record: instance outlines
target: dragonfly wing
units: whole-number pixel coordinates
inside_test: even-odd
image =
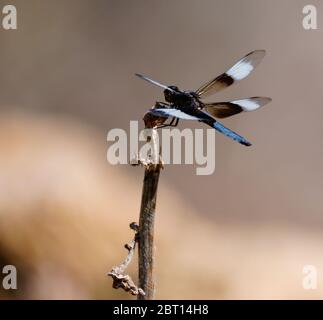
[[[201,120],[201,118],[200,117],[191,115],[184,112],[178,109],[172,108],[162,108],[158,109],[150,109],[149,111],[153,114],[157,116],[164,117],[174,117],[179,119],[190,120]]]
[[[172,89],[165,85],[158,82],[147,77],[140,74],[138,74],[136,73],[135,75],[140,78],[152,84],[162,88],[166,90],[174,91]]]
[[[199,88],[196,92],[200,97],[206,97],[220,91],[221,90],[246,77],[252,72],[262,59],[265,55],[265,50],[256,50],[251,52],[237,62],[226,72],[208,82]]]
[[[249,98],[243,99],[226,102],[206,103],[205,106],[205,110],[214,117],[219,118],[226,118],[244,111],[253,111],[263,106],[271,101],[273,99],[266,97],[251,97]]]

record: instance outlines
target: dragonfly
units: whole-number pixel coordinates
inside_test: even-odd
[[[266,97],[253,97],[223,102],[218,102],[204,103],[201,99],[208,97],[222,90],[247,77],[258,65],[265,55],[265,50],[255,50],[246,55],[225,72],[204,84],[200,88],[195,91],[182,91],[177,86],[171,85],[165,85],[140,74],[134,74],[138,77],[152,84],[164,89],[165,102],[156,102],[154,106],[145,113],[144,118],[145,126],[151,128],[176,127],[180,119],[185,120],[195,120],[207,124],[219,132],[245,146],[251,146],[251,143],[246,139],[225,126],[217,120],[235,115],[239,113],[253,111],[269,103],[273,99]]]

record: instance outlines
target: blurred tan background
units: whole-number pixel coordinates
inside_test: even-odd
[[[305,31],[302,26],[302,9],[309,2],[298,0],[278,1],[252,0],[176,1],[32,0],[26,1],[10,0],[18,9],[18,31],[0,31],[0,267],[11,262],[18,267],[18,290],[13,293],[0,289],[0,296],[4,298],[109,298],[131,298],[125,293],[111,289],[111,280],[104,275],[112,266],[119,263],[126,253],[122,247],[132,236],[127,224],[138,219],[143,169],[124,166],[113,167],[106,162],[106,132],[112,128],[129,128],[129,120],[141,119],[145,110],[162,97],[161,91],[135,78],[133,74],[137,71],[167,84],[175,84],[184,89],[195,89],[208,80],[224,71],[245,54],[255,49],[267,49],[267,57],[248,79],[212,98],[216,101],[260,95],[273,97],[273,102],[257,112],[237,116],[222,122],[249,139],[254,147],[245,148],[220,135],[216,139],[216,173],[210,176],[196,176],[194,166],[167,166],[161,175],[156,221],[157,297],[162,298],[246,299],[251,298],[323,298],[323,284],[320,275],[323,271],[322,247],[323,243],[322,163],[323,159],[321,118],[323,114],[321,82],[323,53],[321,21],[323,6],[322,1],[311,1],[318,9],[318,30]],[[317,290],[303,290],[303,265],[315,265],[318,272]],[[136,278],[136,260],[130,272]],[[188,121],[187,126],[202,127]],[[0,1],[1,7],[9,2]]]

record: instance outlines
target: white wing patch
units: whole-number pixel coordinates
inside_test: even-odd
[[[226,73],[230,76],[236,81],[241,80],[248,76],[254,68],[252,64],[248,61],[242,61],[244,60],[240,61],[227,71]]]
[[[178,118],[180,119],[189,120],[199,120],[200,118],[187,114],[177,109],[172,109],[164,108],[162,109],[152,109],[151,111],[157,115],[165,115]]]
[[[259,101],[248,99],[244,99],[240,100],[230,101],[234,104],[238,105],[245,111],[252,111],[258,109],[261,105],[257,102]]]
[[[253,97],[249,98],[231,101],[231,103],[235,104],[239,106],[244,110],[242,111],[253,111],[259,108],[272,101],[272,99],[267,97]]]
[[[265,50],[255,50],[247,55],[237,62],[234,66],[229,69],[226,73],[227,74],[232,77],[235,81],[241,80],[248,76],[252,70],[256,67],[263,58],[265,54]]]

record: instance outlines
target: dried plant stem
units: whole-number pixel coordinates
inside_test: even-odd
[[[154,299],[155,290],[154,275],[154,226],[156,202],[158,184],[160,172],[160,165],[149,167],[145,167],[145,172],[143,185],[141,205],[139,224],[139,287],[143,289],[145,295],[138,294],[138,300],[150,300]]]
[[[120,288],[124,289],[126,292],[130,292],[133,295],[145,295],[142,289],[137,287],[129,275],[125,274],[127,268],[133,258],[136,245],[138,232],[138,225],[134,222],[130,224],[130,228],[136,232],[134,239],[129,243],[124,246],[128,250],[128,254],[124,261],[119,265],[113,267],[111,271],[107,275],[113,278],[113,288],[117,289]]]
[[[143,165],[145,170],[142,193],[140,214],[138,227],[135,223],[130,223],[130,227],[136,232],[134,240],[125,246],[128,251],[126,259],[119,265],[112,268],[112,270],[107,274],[113,278],[113,288],[122,288],[134,295],[137,295],[138,300],[150,300],[154,299],[155,290],[154,275],[154,225],[156,204],[157,192],[160,170],[164,167],[159,155],[158,133],[156,129],[148,128],[146,135],[147,141],[150,145],[151,149],[151,155],[147,155],[148,159],[137,159],[136,165]],[[130,276],[125,274],[125,271],[133,257],[136,244],[138,242],[139,254],[139,284],[137,288]]]
[[[154,264],[154,226],[156,203],[157,193],[160,171],[164,167],[160,157],[160,150],[157,130],[149,128],[146,133],[147,143],[149,143],[151,148],[151,154],[148,159],[138,161],[145,167],[140,213],[138,237],[139,257],[138,261],[139,265],[139,286],[145,293],[145,295],[139,293],[137,297],[138,300],[150,300],[154,299],[155,293]]]

